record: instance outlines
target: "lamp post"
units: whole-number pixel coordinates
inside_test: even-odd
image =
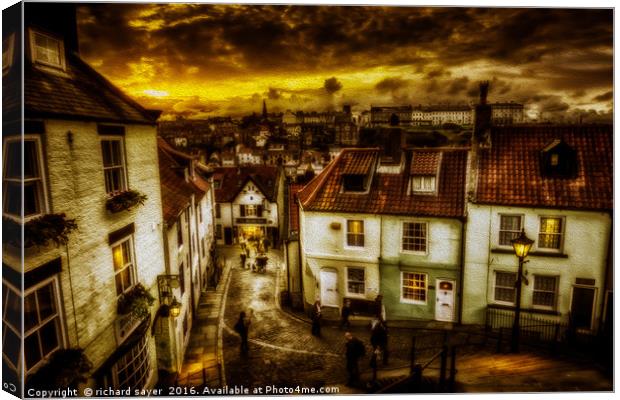
[[[518,257],[519,261],[518,271],[516,283],[516,301],[511,341],[511,352],[515,353],[519,352],[520,315],[521,309],[521,298],[522,286],[523,268],[524,260],[527,256],[534,242],[534,240],[528,238],[525,233],[523,228],[521,234],[517,238],[512,240],[512,243],[515,254]]]
[[[175,318],[180,314],[181,305],[172,293],[172,289],[180,287],[180,280],[179,275],[157,275],[159,301],[162,308],[162,312]]]

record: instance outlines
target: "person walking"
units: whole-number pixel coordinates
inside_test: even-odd
[[[312,326],[311,331],[313,336],[321,337],[321,318],[322,318],[320,301],[316,300],[313,306],[312,312],[311,314]]]
[[[352,387],[359,383],[359,368],[358,363],[359,359],[365,355],[365,348],[363,343],[358,339],[353,336],[349,331],[344,334],[346,341],[346,367],[348,376],[348,380],[346,386]]]
[[[242,251],[240,255],[241,263],[241,268],[244,269],[246,268],[246,257],[247,257],[244,251]]]
[[[250,318],[246,318],[246,313],[243,311],[241,311],[237,322],[234,327],[235,331],[239,334],[241,338],[240,353],[243,355],[247,355],[249,349],[248,344],[248,334],[250,322]]]
[[[383,364],[386,365],[388,364],[388,351],[387,347],[388,339],[387,325],[384,321],[375,318],[371,324],[371,335],[370,339],[373,350],[380,350],[382,354]]]
[[[345,299],[341,312],[341,314],[340,329],[346,328],[348,331],[350,327],[349,315],[350,317],[351,311],[351,303],[349,299]]]

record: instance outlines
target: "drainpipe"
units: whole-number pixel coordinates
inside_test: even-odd
[[[464,259],[465,255],[466,231],[467,217],[463,217],[461,220],[461,231],[460,266],[459,279],[460,283],[460,287],[458,301],[458,317],[457,324],[462,325],[463,300],[464,288],[464,277],[465,273],[464,269],[465,265]]]
[[[77,323],[76,306],[75,308],[74,294],[72,282],[72,278],[70,265],[69,246],[68,241],[66,245],[65,245],[67,261],[67,267],[71,296],[71,301],[72,305],[74,322],[74,326],[76,338],[76,345],[78,348],[80,347],[79,342],[79,333]]]
[[[188,239],[189,262],[190,276],[190,301],[192,316],[195,314],[194,298],[193,279],[193,244],[191,232],[191,219],[189,218],[190,212],[195,210],[192,210],[194,202],[190,201],[190,206],[184,211],[188,213],[188,227],[187,225]],[[195,196],[191,196],[195,200]],[[183,273],[183,271],[180,272]]]

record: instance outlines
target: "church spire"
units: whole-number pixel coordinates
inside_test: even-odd
[[[267,112],[266,102],[263,98],[263,103],[262,116],[265,120],[266,119],[268,115]]]

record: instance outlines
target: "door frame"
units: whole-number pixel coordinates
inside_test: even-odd
[[[591,313],[590,324],[586,331],[592,331],[596,313],[596,309],[598,290],[596,286],[585,285],[573,284],[571,288],[569,312],[569,315],[572,315],[573,308],[573,304],[574,288],[586,289],[590,289],[594,292],[593,297]],[[583,329],[585,328],[580,328]]]
[[[436,321],[447,322],[454,322],[456,315],[456,278],[436,278],[435,283],[435,303],[434,318]],[[437,316],[438,308],[438,304],[439,282],[446,281],[452,283],[452,314],[451,319],[447,320],[438,319],[438,314]]]
[[[340,307],[339,301],[340,297],[339,288],[339,277],[338,270],[335,268],[329,267],[325,267],[320,269],[319,274],[319,298],[321,302],[321,306],[336,307]],[[323,283],[322,276],[323,272],[330,273],[334,274],[336,279],[335,280],[335,289],[337,298],[335,304],[325,304],[323,297]]]

